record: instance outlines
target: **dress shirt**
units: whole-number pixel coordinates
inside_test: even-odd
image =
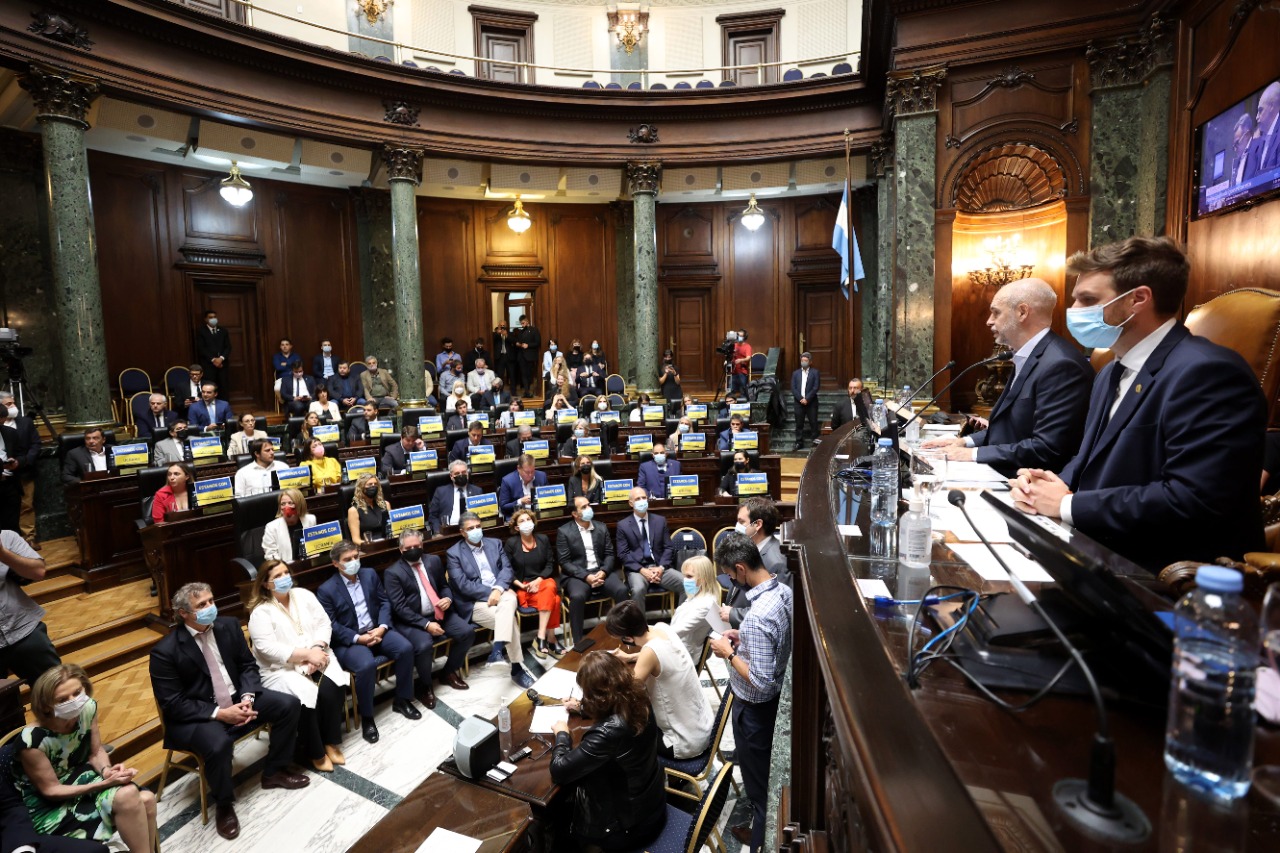
[[[479,569],[482,582],[487,586],[491,588],[498,589],[497,580],[494,574],[490,563],[484,550],[483,545],[479,546],[473,546],[468,543]]]
[[[358,628],[360,632],[364,633],[376,627],[372,624],[372,620],[363,586],[359,579],[358,573],[354,579],[349,579],[344,573],[343,584],[351,600],[357,616]],[[353,642],[361,635],[356,633],[353,637]]]
[[[220,675],[226,685],[229,694],[233,694],[235,685],[226,667],[214,635],[212,626],[208,627],[205,632],[198,631],[184,623],[184,627],[188,630],[197,644],[203,648],[202,634],[208,634],[209,640],[208,646],[211,650],[214,658],[217,663]],[[240,696],[242,701],[254,694],[246,692]],[[218,708],[216,708],[212,716],[216,718]]]
[[[429,590],[424,583],[425,573],[422,562],[421,561],[411,564],[420,597],[420,613],[430,621],[437,621],[443,619],[443,612],[435,605],[441,596],[433,587]]]
[[[1030,339],[1014,353],[1013,358],[1014,369],[1007,387],[1011,387],[1015,381],[1022,367],[1040,342],[1048,333],[1050,329],[1046,327]],[[972,448],[976,446],[971,437],[965,437],[965,446]]]
[[[781,689],[791,649],[791,629],[793,598],[792,590],[772,578],[750,589],[746,594],[751,606],[739,629],[740,641],[736,653],[748,663],[749,674],[745,679],[734,667],[730,666],[730,685],[737,699],[754,704],[766,702],[777,697]]]
[[[333,357],[322,355],[322,378],[327,379],[335,374],[335,370]]]
[[[296,376],[292,378],[293,392],[292,397],[298,397],[309,396],[309,392],[306,385],[305,376]]]
[[[93,471],[108,471],[108,458],[105,449],[95,452],[90,451],[89,456],[91,465]]]
[[[588,525],[585,529],[579,524],[578,529],[583,541],[585,549],[588,574],[594,573],[598,570],[599,564],[594,550],[593,525]]]
[[[283,469],[284,465],[278,461],[274,460],[268,468],[255,461],[239,469],[235,477],[234,486],[234,493],[237,497],[268,492],[272,490],[272,472]]]
[[[807,379],[811,368],[801,368],[801,374],[800,395],[801,399],[807,399],[808,395],[807,392]]]

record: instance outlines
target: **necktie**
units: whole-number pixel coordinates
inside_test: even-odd
[[[433,613],[435,621],[441,621],[444,617],[444,612],[439,605],[439,596],[428,579],[420,562],[414,564],[414,568],[427,594],[433,609]]]
[[[216,423],[215,411],[214,404],[211,402],[205,404],[206,405],[209,421],[211,425]]]
[[[234,704],[231,695],[231,689],[222,676],[221,668],[218,662],[211,644],[214,640],[212,627],[197,635],[197,640],[206,662],[213,688],[215,698],[219,708],[226,708]]]
[[[650,543],[647,518],[646,520],[640,523],[640,527],[644,544],[644,554],[647,556],[652,556],[651,544]]]
[[[465,490],[460,488],[456,490],[456,503],[454,516],[452,523],[456,525],[461,515],[465,510]]]
[[[1098,441],[1110,420],[1111,416],[1111,408],[1123,374],[1125,369],[1119,362],[1114,362],[1108,378],[1108,391],[1103,398],[1105,407],[1090,445],[1090,453],[1094,450]]]

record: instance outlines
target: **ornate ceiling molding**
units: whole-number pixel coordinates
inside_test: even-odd
[[[99,94],[99,87],[95,81],[53,68],[33,64],[26,73],[19,77],[19,85],[30,94],[36,109],[38,121],[57,120],[73,124],[88,130],[87,114],[89,107]]]
[[[1007,142],[992,145],[977,152],[965,163],[953,188],[951,206],[962,211],[975,213],[1008,211],[1034,207],[1068,196],[1067,183],[1063,167],[1052,153],[1035,145],[1018,142]]]
[[[35,20],[26,30],[51,40],[87,51],[91,50],[94,43],[89,37],[88,30],[75,23],[69,18],[49,10],[44,10],[37,12],[32,12],[31,17]]]
[[[918,114],[933,112],[937,111],[937,96],[947,72],[946,66],[941,66],[890,72],[887,79],[885,112],[897,118]]]
[[[638,163],[628,163],[626,167],[626,175],[628,187],[631,195],[656,195],[659,188],[661,164],[653,162],[642,162]]]
[[[384,121],[404,126],[417,126],[420,109],[419,105],[403,100],[384,100],[383,104],[385,111]]]
[[[1091,69],[1091,82],[1093,90],[1134,86],[1142,82],[1155,70],[1172,64],[1174,48],[1172,26],[1158,15],[1152,17],[1140,33],[1135,36],[1121,38],[1110,44],[1099,45],[1091,41],[1086,48],[1086,57]]]
[[[629,141],[634,144],[651,144],[659,142],[659,134],[657,125],[653,124],[642,124],[629,130],[628,135]]]
[[[425,149],[394,144],[385,144],[383,150],[383,160],[386,167],[388,181],[406,181],[417,185],[421,182],[422,172],[422,165]]]

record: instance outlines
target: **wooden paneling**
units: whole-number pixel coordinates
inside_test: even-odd
[[[613,267],[613,238],[606,216],[597,206],[585,212],[576,206],[561,206],[549,212],[549,235],[548,250],[549,268],[554,271],[554,288],[558,295],[554,302],[554,328],[565,349],[573,338],[580,338],[587,346],[600,333],[604,318],[616,316],[616,287],[602,287],[603,282],[610,280]],[[604,350],[615,365],[616,347]],[[639,369],[652,370],[655,365],[641,365]]]
[[[777,320],[782,272],[777,260],[783,256],[779,223],[775,217],[773,205],[761,204],[761,210],[765,212],[765,224],[755,232],[749,231],[736,216],[728,227],[727,270],[733,293],[730,324],[734,329],[746,329],[753,348],[762,349],[784,340]]]
[[[469,298],[476,285],[474,224],[475,212],[471,203],[434,200],[418,205],[418,226],[424,338],[427,358],[439,352],[439,340],[446,336],[454,337],[459,351],[466,350],[463,340],[493,327],[486,314],[471,315],[482,300]],[[465,326],[458,323],[465,318]]]
[[[184,236],[187,241],[199,243],[213,241],[220,244],[235,243],[257,245],[258,239],[257,215],[260,205],[258,198],[239,208],[230,204],[220,196],[220,175],[202,172],[183,172],[181,176],[183,190]]]
[[[711,300],[712,296],[710,288],[666,288],[662,304],[665,328],[670,330],[662,349],[670,346],[676,354],[675,363],[680,369],[682,387],[688,390],[718,388],[723,379],[719,360],[713,349],[718,340],[713,341],[708,334],[708,320],[712,314]]]

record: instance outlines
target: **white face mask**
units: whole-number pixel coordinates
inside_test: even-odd
[[[57,719],[64,720],[73,720],[78,718],[82,710],[92,699],[84,692],[82,691],[74,697],[64,702],[56,704],[53,709],[53,714]]]
[[[532,534],[535,526],[533,522],[526,520],[521,523],[518,527],[518,531],[523,535],[527,536]]]
[[[16,406],[8,406],[6,412],[7,410],[7,416],[11,419],[15,418],[20,414]]]

